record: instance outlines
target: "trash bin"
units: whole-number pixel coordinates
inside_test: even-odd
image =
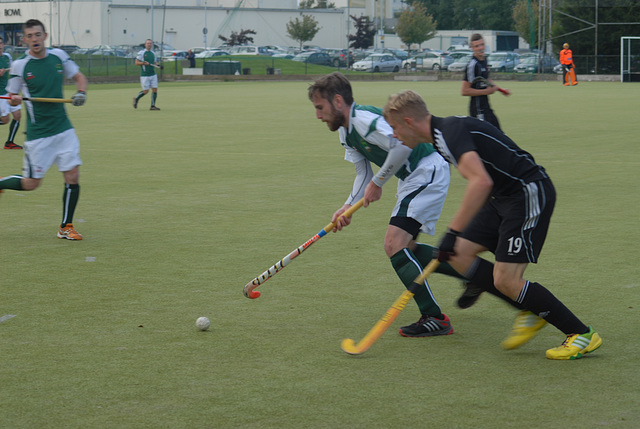
[[[238,61],[224,60],[226,61],[208,61],[204,62],[203,71],[203,75],[232,75],[240,72],[241,68],[241,63]]]
[[[242,74],[245,75],[250,75],[251,73],[251,69],[249,68],[243,68],[242,70]]]

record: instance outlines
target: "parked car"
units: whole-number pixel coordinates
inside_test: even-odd
[[[371,53],[390,54],[400,59],[401,60],[406,60],[409,56],[408,52],[400,49],[380,48],[375,48],[370,50]]]
[[[414,56],[407,59],[402,62],[402,67],[406,69],[439,70],[447,70],[449,65],[453,63],[454,59],[449,55],[439,52],[429,51],[419,53]]]
[[[67,53],[68,55],[81,48],[77,45],[54,45],[51,47],[61,49]],[[12,53],[13,51],[11,52],[7,51],[7,46],[5,46],[4,51],[7,52]]]
[[[170,61],[185,60],[188,52],[183,50],[175,50],[177,51],[168,52],[164,52],[162,57],[162,61]]]
[[[271,52],[265,47],[261,46],[234,46],[229,49],[230,55],[261,55],[270,56]]]
[[[460,58],[461,58],[468,55],[473,55],[473,52],[469,50],[457,50],[452,52],[448,52],[448,55],[452,57],[454,60],[454,62]]]
[[[354,62],[353,69],[357,71],[376,72],[383,72],[387,71],[394,72],[398,72],[402,66],[402,61],[398,58],[390,54],[372,54],[360,61]]]
[[[353,55],[346,49],[326,49],[323,51],[330,55],[332,64],[335,67],[344,67],[351,66],[355,62]]]
[[[205,49],[195,54],[195,58],[210,58],[218,56],[227,56],[231,54],[227,51],[219,49]]]
[[[487,57],[487,65],[490,70],[496,72],[512,72],[517,64],[519,63],[519,55],[515,53],[511,52],[492,52]]]
[[[298,53],[297,50],[293,49],[282,49],[284,50],[280,50],[276,51],[272,50],[272,56],[273,58],[277,58],[292,59]]]
[[[462,57],[456,60],[451,64],[449,65],[448,70],[451,72],[462,72],[467,66],[473,57],[473,54],[469,54],[467,55]]]
[[[514,71],[520,73],[535,73],[539,72],[544,73],[552,73],[556,65],[560,64],[558,60],[554,57],[547,55],[542,56],[536,55],[532,55],[520,60],[520,62],[516,67],[515,65]]]
[[[307,51],[295,55],[292,59],[293,61],[309,63],[320,65],[324,65],[329,66],[332,64],[330,55],[325,52],[317,51]]]
[[[86,53],[91,56],[108,56],[127,57],[127,51],[123,49],[119,49],[113,46],[107,45],[96,45],[88,50]]]

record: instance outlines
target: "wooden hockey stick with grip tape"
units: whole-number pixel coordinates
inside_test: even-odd
[[[331,231],[337,224],[338,219],[342,217],[351,217],[354,212],[363,206],[364,197],[338,217],[335,222],[330,223],[319,232],[304,243],[268,269],[259,276],[255,278],[244,286],[243,292],[246,297],[252,299],[258,298],[261,294],[260,292],[255,290],[258,286],[265,282],[289,264],[292,260],[298,256],[314,243]]]
[[[74,101],[71,99],[47,98],[33,97],[22,97],[23,102],[24,101],[38,102],[59,103],[71,103]],[[0,96],[0,99],[5,99],[10,100],[12,96]]]

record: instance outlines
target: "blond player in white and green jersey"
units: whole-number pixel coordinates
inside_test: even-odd
[[[152,91],[152,97],[150,110],[155,111],[160,110],[155,104],[157,99],[158,79],[155,66],[158,66],[158,58],[152,50],[154,44],[150,38],[145,41],[145,49],[139,51],[135,60],[135,65],[141,67],[140,81],[142,89],[137,96],[133,98],[133,107],[137,109],[138,101],[149,92],[150,88]]]
[[[16,106],[11,106],[8,100],[4,99],[0,99],[0,123],[5,124],[9,123],[9,115],[11,114],[13,118],[10,125],[8,138],[4,145],[4,149],[23,149],[22,146],[15,144],[14,139],[17,133],[20,124],[21,116],[21,104]],[[10,69],[12,62],[12,56],[4,51],[4,42],[2,37],[0,37],[0,92],[7,96],[5,89],[8,81]]]
[[[76,133],[69,120],[63,103],[53,103],[24,101],[27,117],[27,136],[24,149],[23,174],[10,176],[0,179],[0,190],[7,189],[29,191],[36,189],[49,168],[55,163],[64,176],[63,211],[62,222],[57,234],[59,238],[71,240],[81,240],[82,236],[73,227],[72,220],[79,196],[79,167],[82,163],[79,154],[79,143]],[[86,100],[87,80],[76,65],[65,52],[59,49],[47,49],[44,44],[47,36],[44,25],[38,20],[30,19],[23,26],[23,38],[29,49],[23,57],[14,61],[11,68],[7,91],[11,95],[10,105],[19,105],[23,100],[21,93],[24,97],[63,98],[63,78],[69,78],[75,82],[78,91],[72,98],[74,106],[82,106]]]
[[[394,269],[405,287],[409,287],[422,271],[423,267],[433,258],[435,248],[415,241],[421,231],[434,236],[436,223],[440,216],[449,186],[450,172],[446,162],[431,145],[424,144],[412,150],[393,137],[393,129],[386,123],[380,108],[359,105],[354,102],[351,85],[346,77],[336,71],[319,79],[308,89],[308,95],[315,108],[317,118],[326,123],[331,131],[339,131],[340,141],[345,149],[345,159],[355,165],[356,175],[351,194],[343,206],[334,213],[332,221],[337,223],[336,231],[350,224],[350,218],[339,217],[355,202],[364,196],[364,206],[380,199],[383,185],[394,175],[399,179],[396,195],[397,200],[391,216],[385,237],[384,247]],[[449,318],[443,314],[431,291],[429,284],[425,281],[425,286],[416,293],[414,298],[421,313],[419,320],[414,324],[400,328],[400,334],[407,337],[427,337],[452,334],[453,330]],[[463,278],[446,264],[439,268],[439,272]],[[380,167],[378,174],[373,174],[371,163]]]

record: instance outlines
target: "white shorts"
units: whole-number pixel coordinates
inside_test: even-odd
[[[14,106],[10,105],[9,100],[5,99],[0,99],[0,116],[3,117],[8,116],[9,114],[21,109],[21,104]]]
[[[25,141],[24,146],[23,177],[40,179],[44,177],[49,168],[56,163],[60,172],[70,171],[75,167],[82,164],[79,154],[79,141],[74,129],[72,128],[59,134],[34,140]]]
[[[422,224],[421,232],[431,235],[435,235],[435,225],[441,214],[450,182],[450,166],[439,154],[435,152],[421,160],[415,170],[403,180],[399,180],[396,196],[397,200],[391,217],[411,217]]]
[[[140,79],[141,86],[143,90],[148,90],[152,88],[158,88],[158,82],[157,75],[152,75],[154,76],[141,76]]]

